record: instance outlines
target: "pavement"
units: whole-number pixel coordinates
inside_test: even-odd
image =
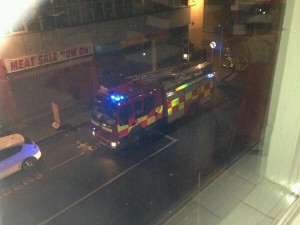
[[[44,140],[52,137],[60,133],[65,132],[73,128],[89,121],[90,119],[90,104],[82,102],[78,102],[67,107],[60,111],[61,117],[61,126],[57,129],[53,128],[52,124],[54,121],[54,117],[53,113],[48,113],[32,118],[21,123],[9,128],[2,132],[8,134],[15,133],[19,133],[25,136],[30,138],[37,143]]]

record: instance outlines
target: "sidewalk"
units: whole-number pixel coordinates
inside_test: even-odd
[[[61,117],[62,123],[60,129],[56,130],[51,125],[54,121],[52,113],[48,113],[30,120],[22,122],[23,123],[18,125],[10,128],[10,133],[19,133],[25,136],[30,138],[36,142],[41,141],[65,131],[73,128],[77,126],[90,120],[90,105],[79,102],[79,103],[71,105],[67,107],[61,111]]]

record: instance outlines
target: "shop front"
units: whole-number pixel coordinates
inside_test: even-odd
[[[92,44],[88,43],[67,48],[13,58],[8,58],[4,59],[4,73],[2,76],[6,83],[6,93],[1,93],[1,95],[10,97],[2,98],[1,105],[1,114],[3,118],[1,122],[5,124],[30,119],[51,112],[51,102],[55,102],[62,109],[74,104],[79,104],[90,100],[94,90],[98,87],[98,82]]]

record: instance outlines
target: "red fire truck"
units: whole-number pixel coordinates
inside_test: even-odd
[[[136,142],[145,135],[156,130],[161,125],[171,123],[186,115],[194,115],[199,107],[213,99],[214,93],[214,76],[211,63],[206,62],[199,64],[193,63],[185,64],[172,68],[165,69],[160,71],[142,75],[131,79],[122,84],[111,89],[102,88],[96,93],[94,98],[91,118],[92,130],[93,136],[97,138],[100,143],[112,149],[118,149],[131,143]]]

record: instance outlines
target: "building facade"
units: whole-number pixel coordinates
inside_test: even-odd
[[[170,0],[112,0],[108,1],[102,0],[91,1],[87,0],[58,0],[40,1],[36,0],[28,11],[24,13],[22,18],[11,26],[5,31],[6,35],[2,39],[0,48],[1,58],[1,97],[0,124],[5,126],[38,116],[42,114],[51,112],[51,101],[62,107],[64,107],[84,101],[88,101],[99,84],[99,71],[97,71],[95,57],[108,52],[123,50],[141,44],[147,43],[156,44],[160,41],[166,42],[175,32],[179,38],[188,36],[194,30],[201,30],[203,26],[203,11],[204,1],[200,0],[194,1]],[[200,46],[201,40],[196,39]],[[195,21],[191,16],[196,17]]]

